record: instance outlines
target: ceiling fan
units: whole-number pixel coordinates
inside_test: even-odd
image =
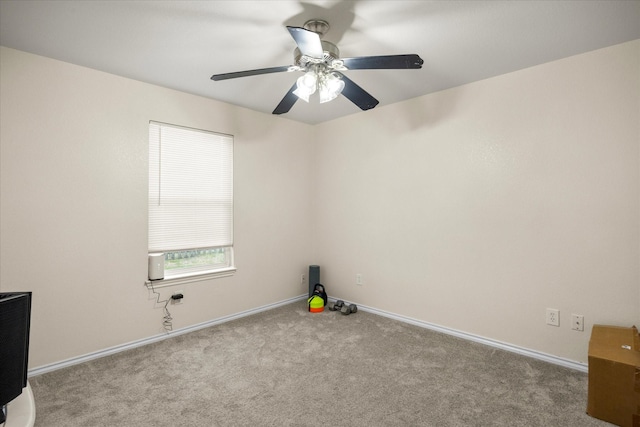
[[[213,75],[211,79],[216,81],[271,73],[299,71],[304,72],[275,108],[272,114],[280,114],[287,113],[299,98],[309,102],[309,96],[318,91],[320,98],[320,103],[331,101],[341,94],[363,110],[367,110],[375,107],[380,102],[343,74],[341,71],[371,69],[418,69],[422,68],[423,60],[416,54],[356,57],[350,58],[340,58],[336,44],[320,39],[328,31],[329,25],[325,20],[315,19],[306,22],[303,27],[286,27],[298,46],[294,51],[294,65],[274,67]]]

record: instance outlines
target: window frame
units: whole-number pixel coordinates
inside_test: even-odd
[[[234,139],[232,135],[184,126],[149,120],[148,216],[148,254],[163,252],[166,264],[169,254],[225,248],[225,262],[221,264],[207,264],[200,266],[171,269],[164,268],[164,278],[152,281],[148,279],[145,283],[153,283],[154,287],[169,286],[214,278],[231,276],[236,272],[234,252],[233,230],[234,220],[234,193],[233,189],[234,173]],[[196,132],[191,142],[195,142],[198,138],[206,138],[208,134],[216,138],[221,138],[220,145],[224,154],[223,160],[229,159],[229,163],[222,166],[227,183],[219,185],[221,193],[207,189],[208,196],[196,196],[195,200],[205,205],[221,204],[227,207],[223,209],[222,231],[227,237],[212,237],[216,241],[221,238],[226,244],[193,248],[185,246],[185,241],[178,243],[182,247],[173,250],[167,245],[171,245],[171,237],[166,242],[163,235],[158,243],[158,233],[154,234],[154,245],[161,245],[160,250],[156,247],[152,248],[151,238],[153,226],[166,219],[162,213],[157,213],[163,209],[153,209],[152,204],[157,203],[159,207],[163,196],[162,187],[163,179],[173,179],[173,183],[177,182],[176,175],[163,174],[162,167],[162,132],[163,128],[171,128],[180,132]],[[206,179],[208,183],[218,183],[207,173],[202,171],[197,180]],[[181,184],[171,187],[177,198],[183,197]],[[166,194],[170,194],[170,190],[165,190],[164,199],[176,204],[176,199],[166,198]],[[180,216],[174,226],[180,227],[183,223]],[[197,184],[186,189],[185,193],[191,193],[192,189],[198,187]],[[213,211],[205,210],[206,215],[215,214],[216,209],[212,207]],[[200,157],[200,152],[192,153],[190,158]],[[199,228],[195,226],[195,233],[200,234]],[[153,214],[162,220],[152,219]],[[159,132],[155,141],[154,132]],[[177,177],[182,177],[182,168]],[[207,155],[218,155],[215,151]],[[175,214],[170,220],[176,221]],[[196,209],[203,209],[199,205]],[[193,226],[190,233],[194,233]],[[175,139],[171,143],[176,144]],[[164,162],[167,163],[166,156]],[[201,240],[196,236],[196,240]]]

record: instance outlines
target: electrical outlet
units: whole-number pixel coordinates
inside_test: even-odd
[[[357,274],[356,275],[356,285],[361,286],[363,285],[362,276],[363,275],[359,273]]]
[[[572,329],[578,331],[584,331],[584,315],[572,314]]]
[[[303,285],[306,283],[306,276],[305,274],[301,274],[300,280],[300,284]]]
[[[546,323],[549,325],[555,326],[559,326],[559,310],[550,308],[547,308],[546,315]]]

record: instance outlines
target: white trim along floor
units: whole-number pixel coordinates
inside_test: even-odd
[[[261,312],[306,299],[307,294],[252,309],[187,327],[175,330],[168,333],[158,335],[109,348],[29,370],[28,375],[30,377],[39,375],[95,359],[156,342],[175,336],[184,334]],[[529,349],[452,329],[438,325],[407,317],[370,307],[358,305],[358,310],[364,311],[439,332],[504,350],[587,373],[588,372],[588,364],[577,362]]]

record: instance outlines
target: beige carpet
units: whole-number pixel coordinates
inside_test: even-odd
[[[475,426],[534,426],[581,427],[610,425],[586,415],[587,381],[586,374],[360,311],[346,317],[337,312],[307,313],[305,301],[289,305],[97,360],[31,378],[37,412],[36,427],[139,426]]]

